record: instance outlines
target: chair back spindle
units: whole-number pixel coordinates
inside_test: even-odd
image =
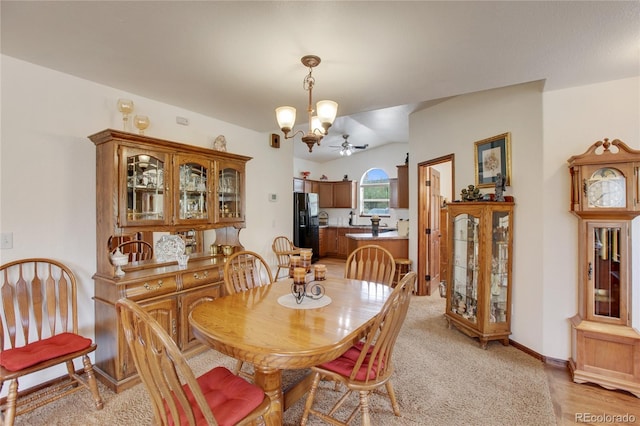
[[[348,257],[345,266],[345,278],[348,278],[380,283],[391,285],[395,275],[395,264],[394,259],[390,252],[381,246],[375,245],[366,245],[358,248],[351,253]]]

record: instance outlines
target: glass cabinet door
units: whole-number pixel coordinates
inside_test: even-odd
[[[587,281],[587,318],[591,320],[627,325],[627,313],[626,276],[627,248],[625,243],[628,230],[626,222],[619,223],[588,223],[587,227],[588,245],[588,258],[586,275]]]
[[[218,201],[217,211],[218,215],[218,221],[225,222],[236,222],[244,220],[244,200],[243,196],[244,182],[244,168],[240,164],[221,162],[218,167],[217,197]]]
[[[209,222],[213,215],[210,210],[209,184],[211,173],[211,163],[206,159],[193,156],[187,156],[177,155],[177,173],[175,186],[178,188],[178,199],[175,206],[176,212],[176,221],[182,223]]]
[[[456,215],[452,221],[452,253],[453,257],[452,268],[453,287],[450,293],[451,300],[449,301],[452,312],[461,316],[471,322],[476,323],[477,319],[478,296],[479,260],[479,228],[480,218],[465,213]]]
[[[121,176],[125,177],[120,182],[122,193],[126,193],[126,204],[121,206],[120,221],[122,226],[153,224],[164,223],[168,220],[167,215],[167,201],[165,197],[165,179],[167,179],[167,154],[123,148],[121,166]],[[125,197],[120,197],[121,202]]]
[[[490,310],[489,323],[506,323],[508,319],[508,297],[510,273],[509,269],[510,237],[510,232],[509,225],[510,221],[509,212],[501,211],[494,211],[492,214],[492,242],[491,246],[490,293]]]

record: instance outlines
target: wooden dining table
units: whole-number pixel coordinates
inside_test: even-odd
[[[335,359],[366,334],[392,290],[386,285],[356,280],[330,277],[319,283],[325,288],[325,295],[319,300],[304,299],[300,305],[296,304],[291,293],[292,279],[286,279],[264,286],[199,304],[190,313],[189,320],[195,336],[201,341],[220,352],[253,365],[255,372],[254,381],[271,399],[271,409],[264,421],[269,425],[281,425],[284,411],[304,395],[311,383],[311,375],[283,393],[282,371],[308,368]],[[323,304],[327,306],[314,307]]]

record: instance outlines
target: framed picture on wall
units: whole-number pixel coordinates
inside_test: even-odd
[[[475,186],[481,188],[494,186],[499,174],[505,178],[506,185],[510,186],[511,173],[510,134],[509,132],[475,142],[475,153],[474,157],[475,165]]]

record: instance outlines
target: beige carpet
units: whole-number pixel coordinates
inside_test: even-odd
[[[476,341],[453,329],[448,329],[444,317],[444,300],[436,296],[413,298],[407,318],[396,345],[395,358],[396,371],[393,382],[401,408],[402,418],[394,416],[386,399],[376,395],[371,397],[372,417],[375,425],[556,425],[545,372],[540,362],[512,347],[505,347],[499,342],[490,342],[486,350],[480,349]],[[152,413],[143,387],[139,385],[118,395],[101,386],[105,407],[102,411],[95,411],[89,393],[81,392],[17,418],[16,425],[152,425]],[[193,358],[190,362],[197,375],[210,366],[217,365],[233,366],[234,361],[212,350]],[[285,426],[298,424],[305,401],[300,401],[285,413]],[[323,386],[316,400],[333,398],[333,390],[328,386]],[[309,424],[322,424],[317,419],[311,418]]]

